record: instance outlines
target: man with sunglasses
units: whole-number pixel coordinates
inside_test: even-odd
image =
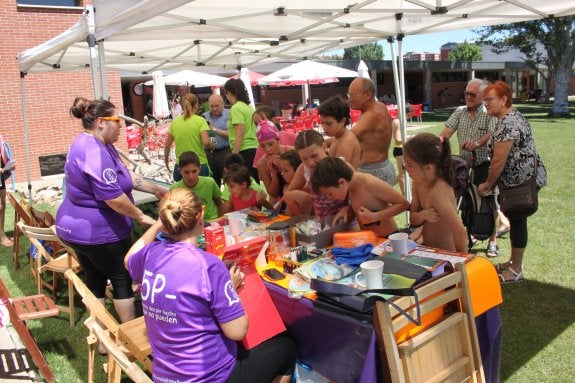
[[[466,105],[458,108],[454,111],[447,121],[444,129],[439,135],[443,137],[449,138],[456,133],[460,149],[459,155],[465,159],[469,165],[474,167],[474,175],[473,184],[478,185],[486,179],[489,167],[490,160],[488,143],[497,123],[497,119],[489,116],[483,103],[483,92],[489,84],[489,82],[481,79],[474,78],[468,82],[464,95]],[[495,231],[489,239],[489,244],[487,250],[487,255],[491,257],[497,256],[499,252],[496,242],[497,235],[497,231]],[[473,238],[470,244],[477,242]],[[473,159],[473,151],[476,155]],[[505,227],[505,223],[500,223]],[[499,219],[503,220],[504,216]]]

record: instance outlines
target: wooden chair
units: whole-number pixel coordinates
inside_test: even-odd
[[[61,243],[56,235],[54,226],[47,228],[42,228],[26,225],[19,221],[18,227],[28,238],[33,246],[34,245],[37,251],[36,260],[36,279],[38,294],[42,294],[44,286],[49,289],[56,295],[56,280],[58,274],[64,275],[67,270],[71,270],[75,273],[80,272],[80,266],[76,259],[71,248],[66,252],[59,254],[52,254],[42,245],[41,241],[52,243],[58,242],[62,246],[66,246]],[[69,314],[70,327],[75,327],[74,314],[74,290],[72,282],[68,280],[68,306],[58,306],[59,309]],[[45,272],[52,273],[52,283],[42,280]]]
[[[120,371],[124,371],[134,382],[140,383],[152,383],[152,380],[148,376],[136,363],[132,362],[120,347],[116,343],[114,335],[108,330],[104,330],[93,317],[89,317],[84,323],[88,328],[95,338],[106,350],[108,354],[107,372],[108,378],[108,382],[119,382],[118,376]]]
[[[397,335],[409,323],[406,317],[400,313],[388,302],[377,302],[374,311],[374,325],[377,334],[380,352],[385,372],[388,371],[392,382],[457,382],[470,381],[483,383],[485,381],[472,306],[471,305],[465,266],[461,263],[455,266],[455,271],[435,278],[416,289],[420,303],[421,316],[441,309],[438,321],[410,338],[397,342]],[[414,297],[402,297],[392,302],[414,317],[416,312]]]
[[[96,320],[103,330],[107,332],[115,344],[119,343],[117,337],[120,325],[118,322],[106,308],[101,301],[97,299],[73,270],[67,270],[64,276],[71,282],[78,293],[82,298],[84,304],[89,312],[91,318]],[[87,341],[88,345],[88,383],[94,383],[95,356],[98,344],[97,335],[93,333],[90,323],[86,320],[85,324],[90,331]],[[120,381],[121,370],[115,369],[112,363],[112,371],[114,376],[109,381]],[[151,372],[151,359],[147,358],[141,362],[147,370]],[[125,347],[119,346],[121,350],[131,361],[133,357]],[[108,372],[110,373],[109,365]],[[107,348],[105,344],[102,345]]]
[[[19,254],[20,236],[23,234],[20,230],[17,225],[20,221],[27,225],[33,225],[31,214],[27,203],[22,199],[22,203],[18,201],[12,193],[7,193],[8,197],[10,203],[14,209],[14,223],[13,242],[13,246],[12,250],[14,266],[16,271],[19,269]]]

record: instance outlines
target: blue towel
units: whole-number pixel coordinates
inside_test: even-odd
[[[373,257],[371,251],[374,247],[373,245],[368,243],[357,247],[351,248],[340,248],[338,247],[332,248],[332,253],[336,262],[338,265],[345,264],[349,265],[351,267],[358,267],[362,263],[367,260]]]

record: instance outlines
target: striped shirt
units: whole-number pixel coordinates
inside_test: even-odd
[[[445,125],[457,134],[458,141],[460,145],[464,142],[475,142],[487,133],[492,133],[495,129],[497,122],[496,118],[488,115],[483,104],[478,109],[474,118],[472,118],[467,106],[462,106],[456,109],[449,118]],[[475,149],[477,160],[476,165],[489,161],[489,149],[486,145]],[[472,156],[471,152],[461,149],[459,155],[471,163]]]

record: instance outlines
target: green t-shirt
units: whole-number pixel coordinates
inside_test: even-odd
[[[229,187],[228,185],[224,183],[223,192],[222,190],[221,196],[222,200],[227,201],[231,200],[230,199],[230,194]],[[251,185],[250,183],[250,188],[251,188],[257,191],[258,193],[265,189],[258,183],[257,183],[253,177],[250,177]]]
[[[227,124],[228,130],[230,147],[233,149],[236,133],[233,125],[240,124],[244,125],[244,136],[240,151],[248,149],[257,148],[258,144],[255,126],[253,122],[252,117],[254,110],[251,106],[241,101],[238,101],[231,107]]]
[[[199,176],[198,182],[194,188],[188,188],[185,184],[183,180],[176,182],[170,186],[170,190],[177,188],[184,187],[192,190],[201,199],[202,203],[205,207],[204,218],[206,221],[218,218],[218,212],[216,203],[214,202],[214,198],[222,198],[222,193],[213,178],[209,177]]]
[[[201,132],[210,130],[206,120],[202,117],[193,114],[189,119],[185,120],[183,114],[175,119],[173,121],[169,128],[169,134],[174,138],[175,146],[176,162],[179,162],[180,154],[188,151],[192,151],[198,155],[201,165],[207,164],[207,158],[201,137]]]

